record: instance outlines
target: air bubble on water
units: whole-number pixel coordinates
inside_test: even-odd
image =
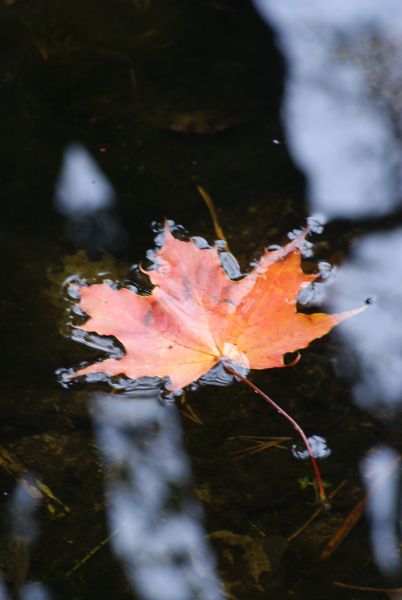
[[[61,286],[62,291],[67,295],[69,299],[76,301],[80,299],[80,287],[87,285],[87,280],[81,277],[77,274],[73,274],[65,279],[62,283]]]
[[[131,283],[133,282],[124,281],[124,287],[129,290],[136,294],[138,294],[139,290],[139,287],[135,284]]]
[[[242,277],[242,273],[238,262],[234,256],[229,252],[220,252],[220,261],[223,268],[226,274],[230,279],[234,280],[238,279]]]
[[[288,237],[290,240],[294,240],[301,236],[303,234],[303,230],[301,229],[293,229],[292,231],[288,233]]]
[[[308,217],[307,222],[311,233],[317,234],[318,235],[322,234],[324,227],[326,223],[326,219],[323,215],[319,214],[318,214]]]
[[[318,268],[319,274],[321,279],[327,282],[331,281],[335,275],[337,270],[337,268],[329,263],[325,261],[320,261],[318,264]]]
[[[297,301],[300,305],[304,305],[304,306],[313,304],[316,302],[317,292],[315,284],[309,284],[302,288],[298,294]]]
[[[226,250],[227,246],[227,244],[225,240],[219,239],[215,241],[215,246],[217,250],[221,251]]]
[[[158,234],[160,234],[163,230],[163,223],[161,223],[161,222],[156,220],[151,222],[150,227],[153,233]]]
[[[163,230],[157,234],[154,239],[154,243],[156,247],[156,250],[158,250],[163,246],[165,239],[164,232]]]
[[[310,445],[313,456],[318,459],[323,459],[328,457],[332,454],[332,450],[328,447],[327,442],[322,436],[317,435],[313,435],[307,438]],[[309,454],[306,448],[300,444],[293,444],[291,450],[294,457],[301,460],[309,459]]]
[[[68,389],[73,386],[74,380],[71,379],[74,372],[75,371],[71,368],[60,368],[54,371],[57,379],[61,386],[65,389]]]
[[[117,282],[108,278],[107,278],[103,280],[103,283],[107,285],[111,288],[115,290],[119,289],[119,286]]]
[[[211,248],[210,244],[203,237],[199,236],[192,236],[191,239],[198,249],[206,249]]]
[[[171,232],[176,237],[181,240],[188,240],[189,236],[187,229],[183,226],[179,224],[175,224],[172,220],[173,225],[169,227]]]
[[[308,258],[313,256],[313,244],[310,242],[306,240],[305,239],[301,246],[300,250],[302,255],[304,258]]]
[[[146,251],[146,259],[152,263],[151,267],[150,268],[151,270],[156,268],[157,266],[157,260],[156,255],[157,253],[158,252],[153,249],[150,249]]]

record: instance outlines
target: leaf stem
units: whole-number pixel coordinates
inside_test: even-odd
[[[320,500],[325,507],[327,507],[328,503],[323,483],[316,459],[315,458],[310,444],[307,437],[302,429],[296,421],[283,409],[259,388],[243,375],[236,371],[226,364],[224,364],[225,369],[233,375],[237,377],[251,388],[256,393],[260,396],[271,406],[288,421],[297,432],[301,438],[307,450],[312,464]]]

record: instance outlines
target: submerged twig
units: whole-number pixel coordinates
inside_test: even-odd
[[[259,395],[271,406],[288,421],[297,432],[301,438],[308,452],[312,465],[317,485],[319,498],[326,510],[330,508],[325,491],[324,486],[318,465],[307,437],[302,429],[296,421],[283,409],[277,404],[267,395],[248,379],[227,365],[228,364],[224,364],[225,369],[248,385],[253,391]]]
[[[363,515],[366,504],[372,494],[384,481],[402,460],[402,456],[398,456],[392,463],[392,464],[377,481],[365,498],[359,501],[342,522],[340,526],[333,536],[328,542],[320,555],[321,560],[326,560],[331,557],[339,546],[344,540]]]
[[[390,594],[402,593],[402,587],[396,588],[381,588],[366,586],[362,586],[347,584],[337,581],[333,581],[332,584],[338,588],[359,591],[376,593],[377,592],[381,593]]]
[[[288,537],[286,541],[289,542],[288,543],[292,541],[304,532],[309,526],[324,510],[324,506],[320,506],[307,520],[304,524]],[[332,500],[335,495],[347,484],[348,480],[343,480],[328,496],[328,501]]]
[[[180,405],[183,407],[181,413],[186,417],[193,422],[199,425],[204,425],[204,423],[201,419],[195,412],[193,408],[187,402],[187,398],[185,390],[183,390],[182,393],[180,400]]]
[[[358,502],[352,510],[342,522],[340,527],[337,530],[334,535],[329,541],[319,556],[322,560],[326,560],[331,557],[339,546],[358,522],[363,515],[366,502],[366,498]]]
[[[182,414],[190,420],[195,423],[199,425],[204,425],[204,422],[198,416],[189,404],[185,404],[187,405],[184,405],[184,409],[182,410]]]
[[[230,251],[228,243],[222,228],[220,225],[216,210],[212,199],[210,195],[206,191],[203,187],[197,184],[196,188],[207,207],[209,211],[217,238],[221,240],[225,243],[227,251]]]
[[[120,527],[116,529],[100,542],[81,559],[70,571],[66,573],[64,577],[67,578],[73,574],[79,569],[90,559],[101,549],[120,531]]]
[[[237,437],[233,437],[228,439],[235,440],[243,440],[253,442],[255,443],[244,449],[231,452],[231,456],[236,460],[238,460],[247,456],[259,453],[274,447],[282,449],[287,450],[286,446],[281,445],[282,442],[292,440],[288,437],[245,436],[239,436]]]
[[[7,473],[17,480],[24,489],[34,498],[38,498],[42,500],[51,514],[57,514],[57,509],[61,508],[64,513],[69,513],[71,509],[55,496],[48,486],[44,484],[41,480],[33,476],[28,469],[5,448],[0,445],[0,469]]]

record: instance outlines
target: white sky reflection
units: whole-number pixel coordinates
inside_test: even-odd
[[[91,156],[84,147],[78,144],[68,146],[64,154],[61,172],[57,183],[55,202],[59,212],[67,216],[77,217],[78,214],[89,213],[97,210],[111,207],[115,201],[114,189]]]
[[[377,448],[366,456],[361,466],[362,476],[367,492],[367,503],[366,512],[370,522],[370,531],[373,553],[378,566],[383,573],[392,576],[398,574],[401,568],[401,562],[399,550],[399,515],[400,511],[399,502],[399,456],[395,451],[384,446]]]
[[[369,306],[365,313],[342,326],[341,334],[355,353],[359,364],[360,376],[354,387],[355,398],[360,405],[377,413],[384,407],[391,411],[400,409],[402,401],[402,228],[390,232],[374,233],[363,236],[356,243],[347,262],[339,268],[334,283],[328,291],[327,300],[333,310],[338,311],[361,304],[365,298],[372,297],[376,301]]]
[[[113,210],[116,199],[114,188],[95,161],[84,147],[78,144],[74,144],[67,147],[63,157],[60,174],[55,189],[55,208],[66,217],[69,235],[78,245],[83,247],[90,253],[98,252],[106,249],[110,251],[123,249],[127,241],[127,234],[120,224],[116,214]]]
[[[400,152],[399,137],[395,131],[393,115],[387,110],[393,102],[400,102],[396,89],[384,97],[383,88],[395,85],[402,67],[402,25],[400,0],[354,0],[311,0],[305,3],[294,0],[254,0],[256,7],[275,29],[280,47],[287,61],[288,75],[285,88],[284,113],[287,138],[293,158],[307,175],[308,196],[312,213],[321,213],[328,219],[335,217],[350,218],[384,215],[401,203]],[[378,57],[378,45],[383,51]]]
[[[400,0],[311,0],[307,3],[296,0],[254,0],[256,7],[273,28],[287,65],[283,116],[289,151],[306,176],[308,202],[311,213],[318,213],[327,221],[335,218],[360,219],[395,216],[399,225],[402,200],[401,173],[402,105],[401,84],[402,60],[402,24]],[[341,325],[337,331],[352,351],[357,367],[353,393],[358,404],[380,418],[390,421],[402,408],[402,229],[396,225],[392,230],[366,233],[356,240],[348,258],[338,271],[334,283],[323,291],[327,304],[336,312],[361,305],[369,297],[376,299],[365,313]],[[382,447],[368,453],[362,464],[362,476],[369,495],[368,511],[374,560],[383,573],[392,576],[402,571],[398,548],[401,540],[398,526],[400,486],[398,469],[389,469],[398,456],[393,449]]]
[[[23,481],[18,482],[10,498],[10,503],[8,509],[8,521],[10,540],[10,553],[14,554],[15,565],[11,560],[11,567],[15,567],[15,572],[10,573],[11,579],[9,590],[3,580],[3,576],[0,571],[0,600],[10,600],[17,597],[21,600],[50,600],[50,595],[44,585],[38,582],[31,582],[26,579],[29,572],[32,546],[39,532],[39,527],[36,514],[41,502],[40,497],[29,492],[26,486],[32,484],[32,490],[37,488],[34,476],[25,475]]]
[[[108,514],[113,547],[122,564],[135,592],[144,600],[219,600],[223,598],[211,551],[207,543],[202,523],[202,513],[198,504],[189,494],[191,475],[189,464],[181,446],[181,433],[175,404],[162,405],[156,395],[151,397],[135,393],[134,397],[119,398],[105,394],[97,396],[93,404],[93,413],[98,444],[104,459],[106,475],[106,494],[108,498]]]

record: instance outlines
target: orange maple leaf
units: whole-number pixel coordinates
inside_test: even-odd
[[[303,234],[279,250],[265,252],[253,270],[241,280],[230,280],[222,267],[217,249],[209,247],[200,249],[193,241],[182,241],[175,238],[166,223],[164,230],[164,244],[155,254],[157,269],[147,272],[154,287],[150,295],[140,295],[126,288],[114,289],[104,283],[80,288],[80,307],[90,318],[79,327],[85,331],[118,338],[124,347],[125,355],[119,359],[110,358],[78,370],[72,377],[101,372],[111,375],[123,374],[133,379],[145,376],[169,377],[168,389],[176,391],[198,379],[221,361],[250,369],[261,369],[284,366],[284,355],[308,346],[311,341],[324,335],[335,325],[361,311],[364,307],[333,315],[323,313],[305,314],[297,311],[296,300],[301,289],[312,282],[318,275],[306,275],[301,268],[301,248],[304,238]]]

